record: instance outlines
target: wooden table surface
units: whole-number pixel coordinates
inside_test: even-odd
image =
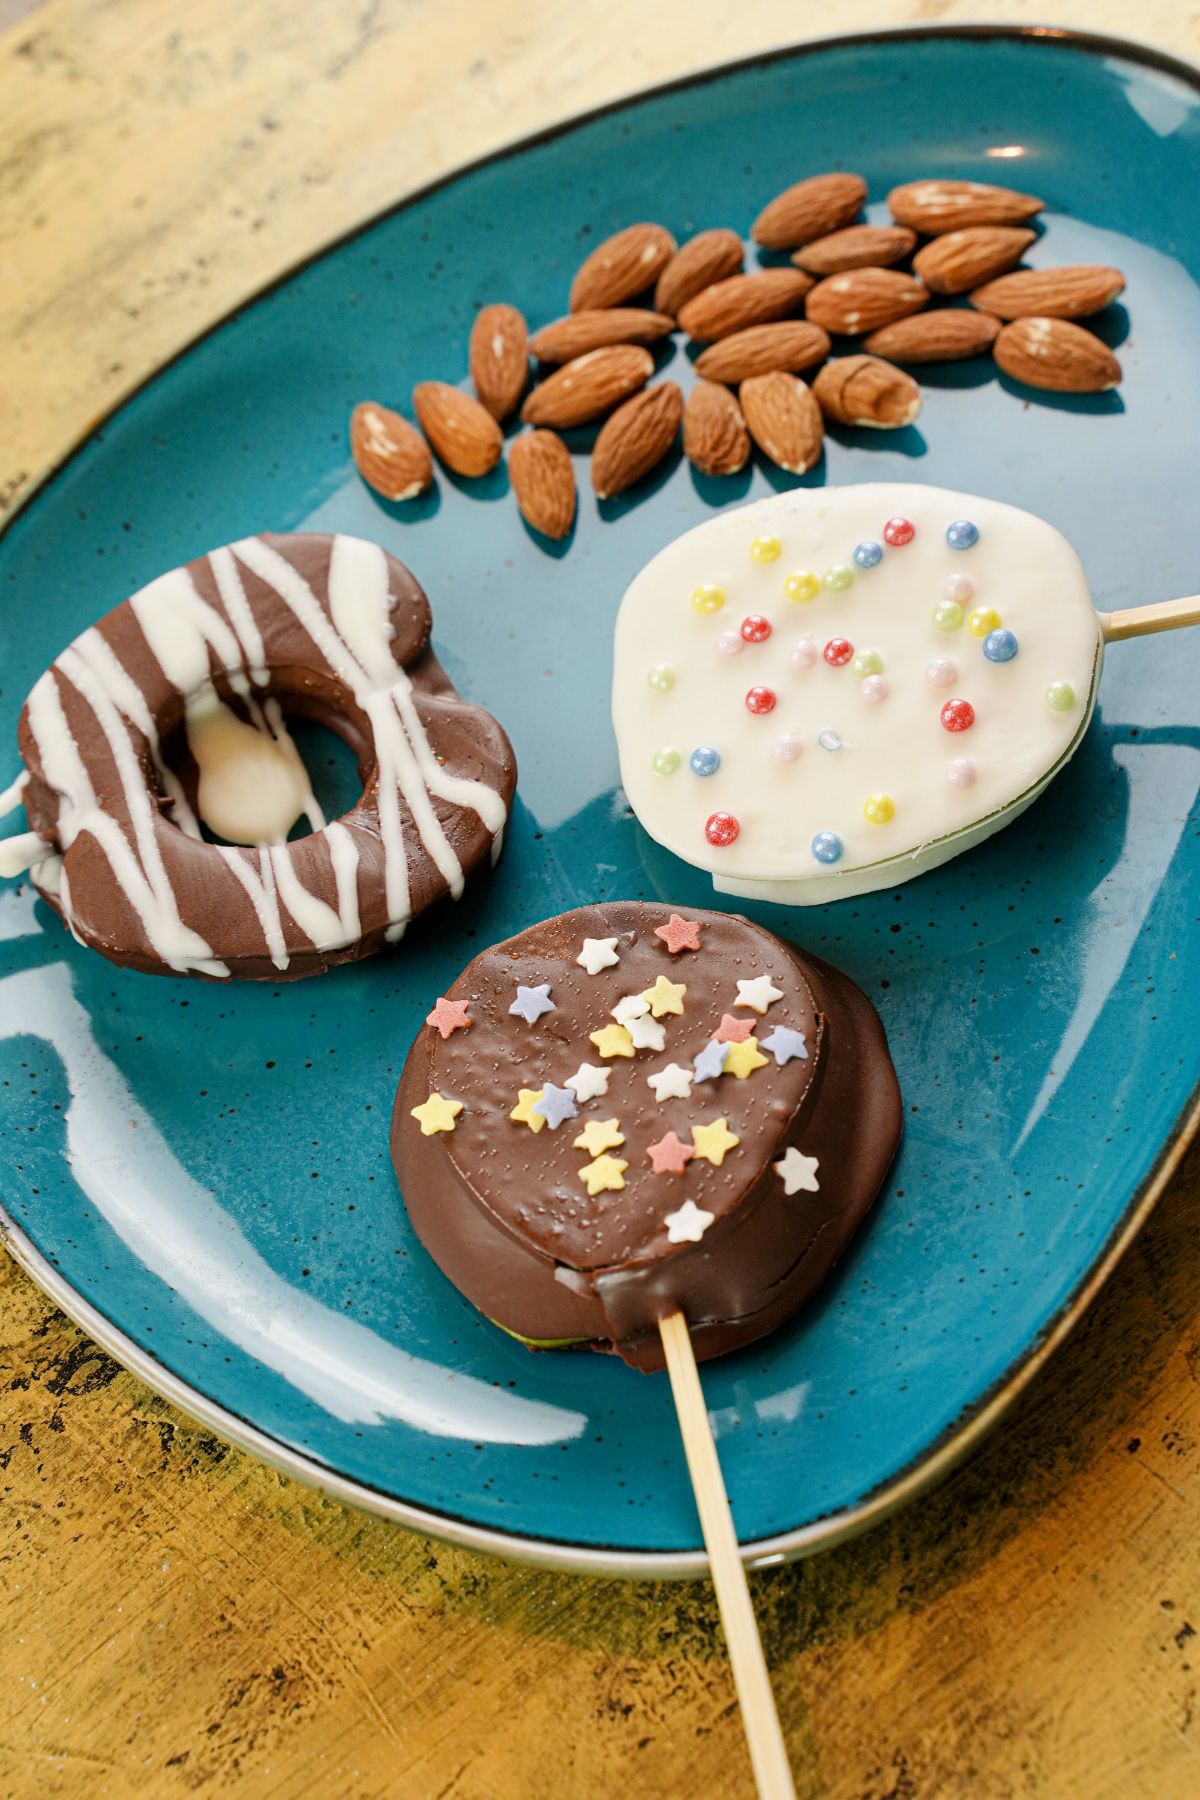
[[[93,1346],[0,1258],[0,1793],[4,1796],[224,1793],[485,1800],[748,1795],[749,1775],[709,1585],[630,1584],[530,1572],[413,1537],[314,1496],[190,1424]],[[955,0],[687,0],[534,0],[508,8],[474,0],[53,0],[0,38],[0,509],[26,493],[88,425],[171,351],[288,263],[445,168],[537,126],[677,72],[797,37],[890,22],[971,17]],[[1033,1796],[1174,1800],[1200,1792],[1197,1664],[1200,1660],[1200,1233],[1200,1156],[1192,1155],[1084,1323],[981,1452],[931,1497],[849,1546],[753,1580],[800,1794],[850,1800]],[[1200,57],[1200,14],[1171,0],[1143,0],[1135,21],[1145,39]],[[1119,31],[1129,14],[1116,0],[1055,0],[1059,21]],[[1026,21],[1042,10],[1016,1],[990,15]]]

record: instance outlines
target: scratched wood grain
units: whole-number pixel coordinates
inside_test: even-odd
[[[0,1795],[31,1796],[222,1794],[464,1800],[597,1800],[646,1794],[734,1800],[751,1790],[710,1588],[539,1575],[410,1536],[318,1498],[191,1425],[93,1347],[6,1261],[0,1260]],[[871,24],[971,16],[953,0],[827,0],[788,10],[771,1],[543,0],[508,10],[478,0],[51,0],[0,42],[0,510],[21,498],[95,417],[213,318],[307,251],[465,156],[637,86],[794,37]],[[1189,1800],[1200,1788],[1196,1631],[1200,1629],[1200,1232],[1200,1157],[1192,1157],[1078,1333],[974,1460],[935,1494],[849,1547],[754,1580],[802,1800],[931,1800],[935,1797]],[[1200,54],[1200,18],[1172,0],[1146,0],[1135,17],[1139,34],[1185,54]],[[1116,0],[1055,0],[1060,21],[1119,31],[1129,18]],[[991,16],[1031,20],[1042,7],[1017,0]]]

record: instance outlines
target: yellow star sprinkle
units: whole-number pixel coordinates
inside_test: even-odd
[[[755,1037],[751,1036],[744,1040],[728,1045],[723,1073],[733,1075],[740,1080],[746,1079],[753,1070],[767,1065],[769,1059],[760,1053],[758,1042]]]
[[[685,984],[671,982],[666,976],[660,973],[653,988],[644,992],[642,997],[649,1003],[653,1017],[657,1019],[668,1014],[678,1015],[683,1013],[682,999],[687,990]]]
[[[709,1161],[714,1166],[720,1167],[728,1151],[737,1146],[741,1140],[737,1135],[730,1131],[724,1118],[720,1118],[705,1125],[692,1127],[692,1134],[696,1157]]]
[[[519,1092],[519,1103],[510,1113],[510,1118],[517,1122],[527,1124],[535,1134],[542,1129],[546,1123],[546,1116],[532,1111],[533,1106],[543,1098],[544,1090],[530,1090],[522,1088]]]
[[[605,1058],[624,1057],[633,1057],[635,1053],[632,1037],[624,1025],[610,1024],[588,1035],[601,1056]]]
[[[579,1171],[580,1178],[585,1182],[590,1196],[595,1196],[604,1191],[617,1191],[625,1188],[624,1173],[628,1166],[627,1161],[602,1154]]]
[[[464,1109],[461,1102],[447,1099],[435,1090],[425,1102],[411,1109],[411,1115],[419,1121],[423,1135],[429,1136],[441,1132],[450,1132],[454,1130],[457,1115]]]
[[[606,1150],[622,1145],[625,1141],[616,1118],[602,1121],[589,1120],[581,1133],[574,1141],[574,1147],[585,1150],[591,1157],[596,1157]]]

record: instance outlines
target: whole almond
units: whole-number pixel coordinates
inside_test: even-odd
[[[922,283],[911,275],[890,269],[862,268],[826,278],[814,287],[806,302],[806,316],[830,332],[843,335],[861,335],[920,310],[928,303],[929,293]]]
[[[1122,371],[1116,356],[1092,332],[1065,320],[1044,317],[1025,317],[1002,326],[992,349],[997,363],[1010,377],[1036,388],[1069,393],[1107,392],[1120,382]]]
[[[764,207],[751,227],[751,235],[755,242],[772,249],[788,249],[822,237],[851,222],[865,201],[867,186],[860,176],[848,173],[828,173],[807,178],[787,188]]]
[[[1075,265],[1055,268],[1019,271],[999,277],[974,290],[970,296],[971,304],[1006,320],[1035,315],[1059,318],[1083,317],[1100,311],[1122,292],[1125,284],[1123,274],[1115,268],[1095,265]]]
[[[699,232],[677,251],[659,277],[653,303],[658,311],[676,316],[683,305],[702,290],[740,271],[743,265],[743,245],[737,234],[723,227]]]
[[[896,221],[926,235],[935,236],[948,231],[975,226],[1009,226],[1022,224],[1043,210],[1045,203],[1039,198],[1004,187],[965,180],[923,179],[892,188],[886,200]]]
[[[813,391],[826,418],[841,424],[885,429],[900,428],[911,424],[919,414],[921,402],[920,390],[910,376],[886,362],[865,353],[836,359],[824,365],[813,380]]]
[[[777,370],[796,372],[812,367],[828,356],[831,347],[828,332],[807,320],[784,320],[751,327],[719,340],[701,353],[695,364],[696,373],[708,380],[735,384],[749,377]]]
[[[608,499],[632,486],[657,466],[668,453],[678,433],[683,410],[682,392],[674,382],[662,382],[635,395],[611,414],[599,432],[593,451],[591,469],[593,487],[599,499]]]
[[[801,271],[788,269],[768,269],[726,278],[701,291],[680,308],[678,318],[681,328],[697,341],[713,341],[755,324],[768,322],[797,313],[813,283],[811,277]]]
[[[440,381],[428,381],[417,385],[413,391],[413,405],[419,422],[434,452],[447,467],[466,478],[479,477],[489,472],[499,460],[502,452],[502,435],[496,420],[480,403],[454,386]]]
[[[856,225],[841,229],[807,244],[793,254],[791,260],[797,266],[817,276],[825,276],[866,266],[885,267],[902,260],[914,250],[917,240],[916,233],[904,226]]]
[[[576,512],[576,491],[572,462],[566,446],[556,433],[543,429],[520,435],[513,441],[508,458],[509,477],[520,512],[531,527],[555,541],[569,534]]]
[[[864,340],[864,350],[871,354],[903,363],[929,363],[959,360],[987,352],[991,347],[1000,328],[999,321],[991,315],[962,308],[941,308],[899,320],[872,333]]]
[[[684,411],[683,436],[685,455],[702,474],[715,477],[735,474],[744,467],[750,456],[750,439],[745,420],[736,399],[727,387],[702,379],[690,390]]]
[[[350,438],[352,456],[359,473],[371,488],[390,501],[404,501],[414,498],[429,487],[433,479],[433,464],[428,445],[412,425],[400,415],[375,403],[358,404],[351,415]]]
[[[601,347],[567,363],[529,393],[521,414],[526,423],[563,429],[584,424],[604,415],[648,380],[653,370],[653,359],[646,349],[631,345]]]
[[[1014,267],[1036,236],[1036,232],[1024,227],[980,226],[947,232],[923,246],[913,259],[914,271],[934,293],[949,295],[962,293]]]
[[[674,318],[662,313],[637,309],[612,307],[572,313],[540,329],[531,340],[530,348],[541,361],[548,363],[563,363],[597,348],[624,343],[649,344],[669,335],[674,328]]]
[[[469,341],[469,370],[476,394],[484,408],[500,422],[514,411],[520,400],[528,378],[528,335],[526,323],[521,313],[511,305],[498,303],[483,307],[476,317]]]
[[[768,458],[791,473],[802,474],[815,465],[821,455],[823,434],[821,410],[811,390],[797,376],[777,371],[748,378],[740,387],[740,403],[751,436]]]
[[[572,312],[619,305],[653,285],[676,251],[676,240],[661,226],[649,222],[629,226],[601,243],[585,260],[578,270],[571,284],[569,306]]]

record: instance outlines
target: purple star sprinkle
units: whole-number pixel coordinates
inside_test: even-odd
[[[532,1025],[540,1016],[557,1009],[549,997],[551,986],[547,983],[534,987],[518,985],[514,1002],[510,1006],[509,1013],[520,1017]]]
[[[776,1026],[770,1035],[761,1040],[761,1047],[771,1053],[779,1067],[785,1066],[792,1059],[808,1059],[808,1052],[805,1034],[783,1026]]]
[[[531,1111],[545,1118],[550,1128],[554,1130],[566,1120],[576,1117],[577,1107],[575,1094],[570,1088],[557,1086],[547,1082],[543,1088],[542,1098],[531,1105]]]
[[[709,1040],[702,1051],[694,1058],[694,1082],[701,1082],[719,1077],[723,1072],[729,1045],[714,1038]]]

